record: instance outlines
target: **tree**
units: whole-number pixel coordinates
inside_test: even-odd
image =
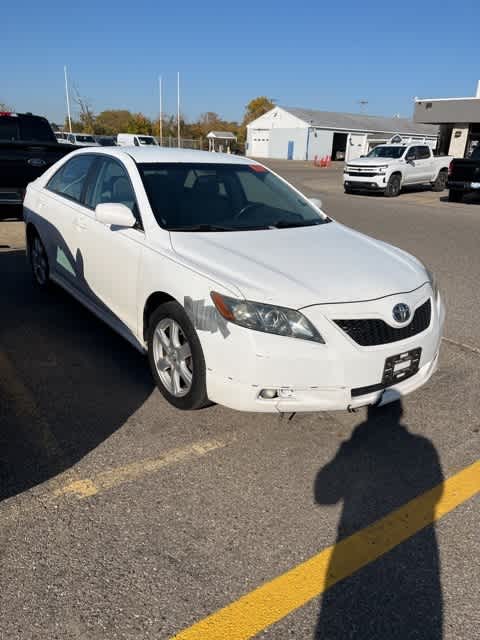
[[[244,127],[251,122],[265,113],[271,110],[275,105],[273,101],[265,96],[260,96],[253,99],[248,103],[246,107],[243,122]]]
[[[153,131],[153,124],[151,120],[142,113],[135,113],[131,115],[130,120],[128,124],[127,132],[140,134],[151,135]]]
[[[94,126],[95,118],[93,110],[90,101],[82,96],[79,91],[78,87],[74,86],[74,95],[73,99],[75,103],[76,103],[80,110],[80,121],[82,124],[82,130],[86,133],[94,134]],[[73,122],[72,127],[73,129]]]
[[[107,135],[116,135],[117,133],[128,132],[128,128],[133,116],[133,115],[129,110],[111,109],[103,111],[96,116],[94,128],[95,128],[95,133]]]

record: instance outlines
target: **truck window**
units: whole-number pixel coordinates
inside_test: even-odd
[[[430,148],[427,146],[421,146],[417,147],[417,159],[430,159],[431,155],[430,154]]]

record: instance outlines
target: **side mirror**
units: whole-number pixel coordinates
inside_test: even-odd
[[[316,207],[320,209],[322,208],[322,203],[321,199],[317,198],[309,198],[309,202],[315,206]]]
[[[135,225],[136,221],[135,217],[127,206],[121,203],[102,203],[97,205],[95,212],[95,219],[106,225],[111,225],[119,227],[131,228]]]
[[[411,163],[412,162],[416,159],[415,155],[407,155],[405,159],[407,163]]]

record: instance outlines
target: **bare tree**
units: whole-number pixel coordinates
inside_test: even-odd
[[[95,116],[89,99],[82,96],[77,86],[75,84],[73,87],[73,100],[78,107],[80,112],[80,120],[83,126],[83,130],[87,133],[94,133]]]

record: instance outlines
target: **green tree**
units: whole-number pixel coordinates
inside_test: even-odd
[[[107,135],[115,135],[118,133],[127,132],[130,123],[132,119],[133,115],[129,110],[109,109],[101,112],[95,117],[95,133]]]
[[[142,113],[133,113],[128,124],[127,132],[140,134],[151,135],[153,132],[153,124],[151,120]]]
[[[244,127],[251,122],[265,113],[271,110],[275,105],[273,101],[265,96],[260,96],[251,100],[245,108],[243,123]]]

